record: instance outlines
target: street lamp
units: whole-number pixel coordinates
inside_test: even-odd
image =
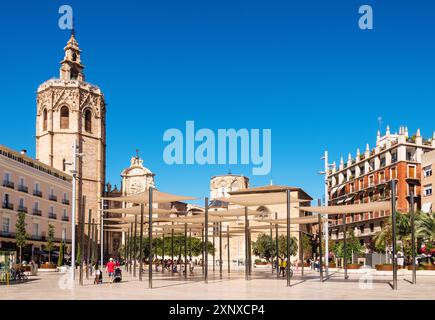
[[[75,242],[75,234],[76,212],[76,208],[77,178],[77,158],[85,156],[83,154],[78,152],[78,148],[77,141],[74,141],[73,150],[73,162],[64,162],[64,166],[72,166],[73,170],[70,170],[73,178],[72,193],[72,203],[71,226],[71,239],[72,245],[71,260],[71,264],[72,280],[75,280]]]
[[[333,164],[329,164],[328,157],[328,151],[325,151],[324,156],[320,158],[322,159],[320,160],[324,160],[324,171],[317,172],[320,173],[318,174],[324,175],[324,204],[327,208],[329,202],[328,183],[328,173],[331,167],[333,167]],[[324,223],[325,245],[325,266],[326,276],[330,275],[329,274],[329,224],[328,217],[326,214],[326,223]]]

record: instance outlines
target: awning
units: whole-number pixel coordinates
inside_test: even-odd
[[[231,197],[218,198],[217,200],[225,201],[230,203],[247,207],[256,206],[268,205],[283,204],[287,204],[287,194],[284,192],[279,192],[277,193],[265,193],[257,194],[241,195],[229,196]],[[290,203],[310,202],[310,200],[301,200],[290,196]]]
[[[343,204],[345,200],[343,199],[338,201],[337,200],[337,205],[339,205]]]
[[[337,192],[338,190],[338,193],[342,192],[340,191],[344,189],[342,188],[345,188],[345,184],[344,184],[339,187],[338,188]]]
[[[123,214],[132,215],[140,215],[141,213],[141,206],[132,206],[134,207],[123,208],[109,209],[101,210],[99,211],[103,211],[107,213]],[[152,207],[152,213],[159,214],[169,214],[174,212],[171,210],[156,208]],[[149,206],[147,205],[145,206],[144,207],[144,214],[149,214]]]
[[[354,199],[354,196],[353,196],[346,198],[347,199],[343,202],[347,203]]]
[[[432,210],[432,204],[433,203],[430,202],[422,204],[422,211],[425,213],[430,213]]]
[[[161,192],[157,190],[153,190],[153,203],[168,203],[180,201],[192,200],[196,200],[196,198],[192,197],[176,195],[167,193]],[[121,197],[107,198],[102,198],[105,200],[122,202],[142,204],[149,204],[149,190],[135,194]]]
[[[337,191],[338,187],[334,187],[331,191],[331,193],[330,191],[331,196]]]
[[[307,212],[311,212],[323,214],[341,214],[362,213],[378,211],[384,211],[391,210],[391,201],[379,201],[381,202],[376,202],[360,204],[346,205],[339,206],[319,207],[300,207],[300,210]]]

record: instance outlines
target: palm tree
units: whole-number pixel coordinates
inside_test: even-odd
[[[435,213],[428,213],[430,214],[421,213],[415,223],[416,225],[416,237],[422,239],[431,241],[435,241]]]

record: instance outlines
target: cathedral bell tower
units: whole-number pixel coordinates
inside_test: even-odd
[[[77,140],[79,151],[83,156],[78,159],[77,205],[80,209],[82,196],[86,196],[86,218],[90,208],[94,218],[98,218],[98,212],[105,182],[106,146],[106,126],[105,121],[106,107],[103,92],[97,87],[85,82],[84,67],[81,61],[81,51],[73,33],[64,49],[65,53],[64,59],[61,61],[60,78],[48,80],[39,86],[37,93],[36,140],[36,158],[40,161],[70,174],[71,167],[66,164],[73,162],[73,145]]]

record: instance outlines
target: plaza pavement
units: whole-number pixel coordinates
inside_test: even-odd
[[[0,299],[13,300],[18,299],[69,300],[73,299],[86,300],[160,299],[169,300],[224,300],[313,299],[345,300],[350,299],[435,299],[435,273],[418,272],[416,286],[410,283],[411,273],[407,271],[398,276],[398,291],[391,290],[391,283],[392,275],[373,275],[368,277],[372,285],[360,284],[361,274],[350,274],[348,280],[343,280],[343,274],[338,271],[332,272],[328,281],[320,283],[318,271],[306,270],[304,278],[297,272],[292,279],[292,286],[287,288],[285,278],[278,279],[268,270],[254,269],[251,281],[245,281],[243,271],[232,271],[230,277],[225,271],[221,280],[218,272],[209,271],[209,283],[205,284],[201,275],[201,270],[197,271],[195,276],[186,279],[178,274],[171,275],[167,273],[156,272],[154,276],[153,289],[148,289],[148,272],[146,271],[141,282],[123,270],[123,282],[115,284],[105,283],[101,285],[93,285],[92,277],[88,280],[84,279],[84,286],[78,286],[78,279],[73,289],[65,288],[65,274],[59,273],[41,273],[37,276],[31,277],[29,282],[0,286]],[[107,281],[106,273],[103,281]]]

